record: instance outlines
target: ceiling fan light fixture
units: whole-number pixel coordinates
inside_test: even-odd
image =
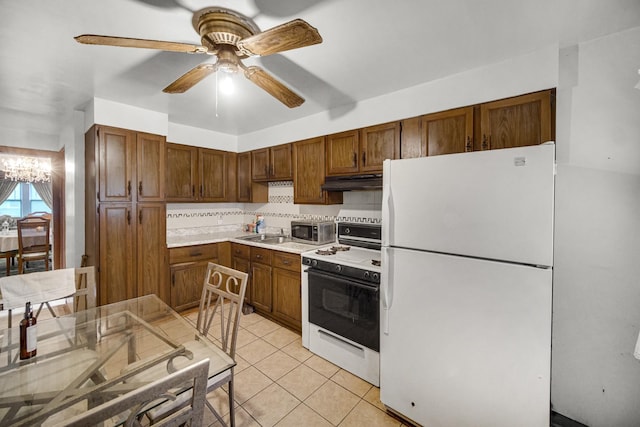
[[[234,73],[232,72],[224,72],[220,73],[220,77],[218,81],[218,88],[221,93],[225,95],[231,95],[235,92],[235,87],[234,82],[232,77]]]

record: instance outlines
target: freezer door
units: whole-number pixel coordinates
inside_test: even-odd
[[[537,265],[551,266],[553,257],[554,169],[555,144],[550,143],[537,146],[387,161],[384,165],[383,212],[383,245],[420,249]]]
[[[388,407],[422,425],[433,427],[514,427],[548,427],[550,410],[551,302],[552,293],[551,270],[468,258],[400,249],[385,248],[381,312],[380,385],[380,399]]]

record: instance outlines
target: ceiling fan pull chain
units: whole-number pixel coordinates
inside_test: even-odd
[[[215,76],[215,116],[217,119],[218,115],[218,73],[216,73]]]

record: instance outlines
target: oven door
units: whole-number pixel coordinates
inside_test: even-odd
[[[350,340],[376,351],[379,351],[379,286],[358,280],[319,270],[312,268],[307,269],[308,277],[308,292],[309,322]]]

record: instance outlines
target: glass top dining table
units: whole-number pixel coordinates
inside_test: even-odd
[[[26,426],[53,425],[95,406],[204,359],[209,359],[209,378],[235,367],[235,362],[215,344],[198,333],[194,326],[153,294],[80,312],[37,322],[37,356],[26,360],[19,360],[19,326],[0,331],[0,426]],[[122,423],[129,414],[122,414]]]

